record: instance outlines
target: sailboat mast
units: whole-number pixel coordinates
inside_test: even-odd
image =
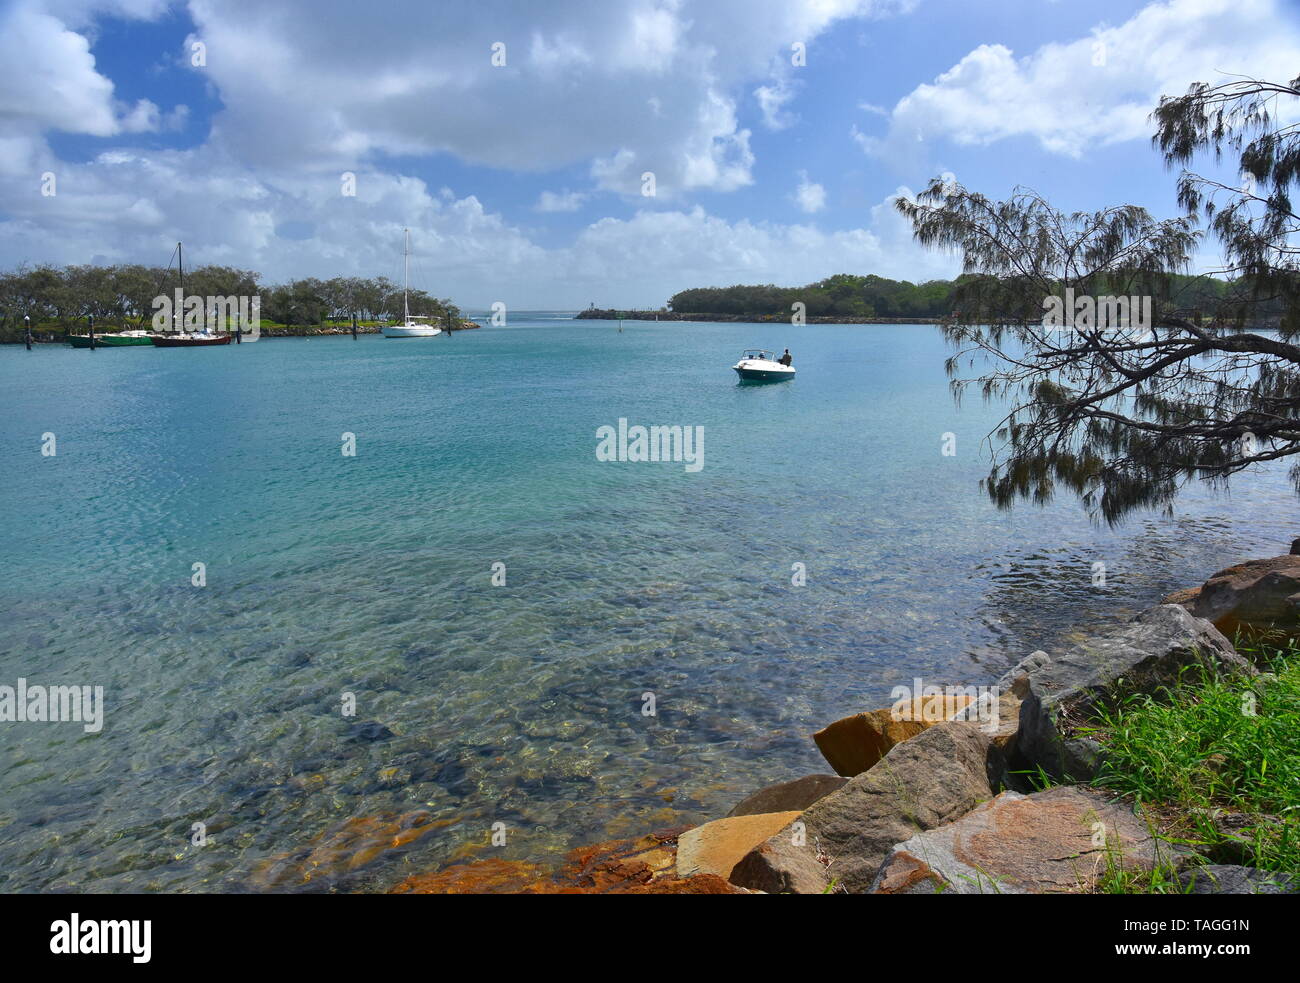
[[[404,316],[406,321],[409,322],[409,303],[408,299],[409,285],[409,229],[404,229],[404,259],[405,263],[404,280]]]
[[[182,243],[178,242],[177,247],[178,269],[182,302],[182,311],[183,309],[184,288],[183,279],[183,256]],[[177,319],[181,317],[180,312],[175,312],[173,322],[173,327],[176,328],[177,324]]]

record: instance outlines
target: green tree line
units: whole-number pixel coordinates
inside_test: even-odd
[[[153,299],[161,294],[171,295],[180,284],[175,270],[131,264],[108,266],[41,266],[0,273],[0,336],[12,341],[22,334],[25,317],[29,317],[33,330],[83,330],[89,315],[102,330],[150,326],[154,310]],[[337,277],[327,280],[308,278],[262,287],[259,272],[213,265],[187,270],[183,285],[186,296],[260,296],[262,322],[313,327],[329,320],[379,320],[403,315],[402,289],[386,278]],[[435,318],[459,318],[459,309],[448,300],[439,299],[421,290],[409,291],[410,313]]]
[[[669,309],[678,313],[788,316],[795,301],[803,303],[808,317],[945,317],[953,313],[955,291],[968,277],[964,275],[954,280],[931,280],[919,284],[871,275],[838,274],[803,287],[783,287],[770,284],[696,288],[680,291],[669,300]],[[1229,283],[1218,278],[1170,275],[1161,300],[1183,309],[1212,311],[1217,308],[1230,288]],[[1116,282],[1114,293],[1121,293],[1121,286]]]

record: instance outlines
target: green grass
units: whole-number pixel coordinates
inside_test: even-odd
[[[1190,845],[1216,862],[1246,864],[1269,870],[1300,873],[1300,647],[1291,639],[1282,647],[1252,649],[1242,644],[1238,650],[1272,672],[1252,683],[1226,676],[1185,682],[1159,700],[1144,696],[1132,697],[1099,714],[1097,736],[1106,746],[1105,764],[1095,783],[1134,800],[1149,814],[1160,817],[1163,837],[1173,842]],[[1168,870],[1142,874],[1117,870],[1103,888],[1127,892],[1178,890]],[[1242,827],[1236,840],[1217,829],[1214,814],[1241,816]],[[1261,815],[1277,817],[1274,821],[1253,819]]]

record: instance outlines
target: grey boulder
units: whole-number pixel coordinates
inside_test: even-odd
[[[861,894],[869,889],[882,862],[894,845],[914,834],[952,821],[994,795],[989,776],[1000,774],[1004,765],[989,739],[975,723],[942,722],[895,746],[877,764],[810,806],[799,819],[750,852],[732,869],[731,883],[770,892],[835,890]]]
[[[1186,893],[1198,895],[1213,894],[1280,894],[1293,893],[1300,887],[1300,883],[1288,874],[1235,865],[1209,865],[1186,869],[1180,876],[1180,883]]]
[[[1016,750],[1021,761],[1031,767],[1040,766],[1054,778],[1085,782],[1095,777],[1100,765],[1100,745],[1082,732],[1096,711],[1131,693],[1157,694],[1176,685],[1186,672],[1227,672],[1253,677],[1257,670],[1236,652],[1226,638],[1207,621],[1195,618],[1181,606],[1169,604],[1150,608],[1118,628],[1075,645],[1029,672],[1021,705]]]
[[[873,894],[1036,894],[1089,892],[1107,872],[1120,868],[1150,870],[1158,864],[1173,864],[1177,856],[1150,833],[1145,822],[1129,808],[1092,789],[1064,785],[1029,795],[1006,791],[950,824],[919,833],[895,846],[872,884]]]

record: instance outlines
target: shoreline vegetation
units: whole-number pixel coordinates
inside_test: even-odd
[[[353,333],[352,322],[328,321],[322,324],[304,325],[290,325],[270,323],[263,320],[259,326],[260,336],[264,338],[298,338],[349,335]],[[32,326],[32,344],[65,344],[69,333],[85,334],[84,324],[74,331],[56,325],[42,324]],[[443,321],[438,325],[452,332],[479,329],[482,325],[468,318],[460,318],[453,325]],[[358,322],[356,334],[379,334],[385,322]],[[0,344],[21,344],[25,341],[20,333],[17,337],[0,336]],[[106,331],[96,324],[96,336],[113,333],[117,328]]]
[[[671,311],[624,310],[591,308],[575,314],[575,319],[719,323],[737,322],[746,323],[790,323],[790,313],[736,314],[702,313],[680,313]],[[937,324],[942,322],[943,316],[906,317],[896,316],[805,316],[806,323],[823,324]]]
[[[594,305],[576,314],[575,319],[722,322],[790,322],[794,312],[801,310],[805,323],[836,324],[939,324],[957,314],[955,298],[961,288],[978,278],[968,273],[953,280],[933,280],[918,284],[871,275],[839,274],[801,287],[782,287],[771,284],[687,289],[674,294],[660,310],[598,308]],[[1169,274],[1163,280],[1158,300],[1164,309],[1188,311],[1198,321],[1201,311],[1217,311],[1238,292],[1249,289],[1243,281],[1234,283],[1213,277]],[[1129,284],[1098,282],[1100,294],[1132,294]],[[1266,322],[1281,318],[1281,303],[1259,305],[1260,318]],[[1028,317],[1043,314],[1040,309],[1025,312]]]
[[[130,264],[111,266],[43,266],[0,272],[0,343],[23,343],[26,323],[30,323],[34,343],[60,343],[69,334],[86,334],[89,317],[93,317],[97,335],[126,330],[151,330],[157,297],[170,297],[182,285],[173,269]],[[186,298],[260,298],[260,324],[263,337],[311,336],[350,333],[355,322],[359,333],[375,333],[383,321],[400,319],[404,311],[402,286],[383,277],[306,278],[264,286],[257,271],[210,265],[186,270],[183,287]],[[408,294],[409,313],[458,331],[480,326],[463,318],[459,306],[414,288]]]
[[[719,819],[574,849],[561,861],[475,859],[488,845],[439,870],[407,876],[390,893],[637,893],[660,894],[839,893],[911,894],[956,893],[1278,894],[1300,891],[1300,750],[1293,732],[1300,715],[1300,614],[1292,601],[1300,587],[1299,538],[1288,555],[1244,562],[1217,572],[1201,587],[1175,592],[1126,623],[1105,628],[1054,653],[1035,652],[1003,674],[994,687],[923,687],[884,707],[835,721],[812,736],[836,774],[807,775],[756,791]],[[419,817],[399,817],[403,828],[420,827]]]

